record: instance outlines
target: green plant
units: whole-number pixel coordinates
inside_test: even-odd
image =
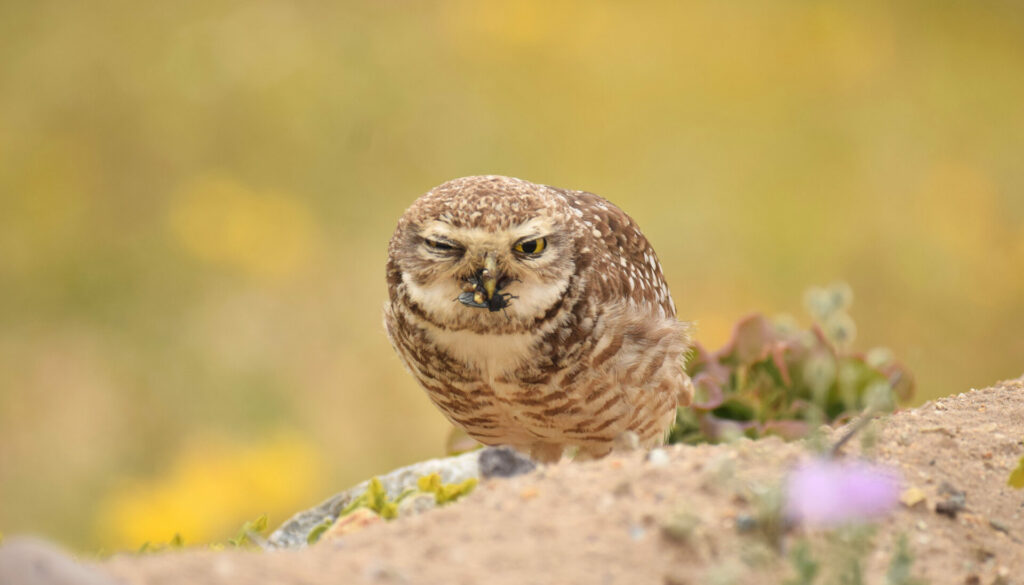
[[[166,543],[158,543],[154,544],[148,541],[144,542],[137,551],[139,553],[150,553],[168,550],[180,549],[184,547],[184,541],[180,533],[175,533],[170,541]]]
[[[477,478],[470,478],[458,483],[444,484],[439,473],[432,473],[417,478],[417,488],[407,488],[394,498],[389,498],[387,491],[377,476],[371,479],[365,492],[353,499],[339,514],[337,518],[328,517],[314,527],[307,536],[307,543],[312,544],[318,541],[323,534],[341,518],[360,508],[367,508],[385,520],[390,520],[398,517],[402,500],[418,494],[432,494],[436,505],[445,505],[470,493],[477,486]]]
[[[794,326],[791,318],[770,319],[760,314],[751,315],[739,321],[729,342],[718,351],[710,352],[698,343],[686,370],[693,380],[696,395],[691,407],[679,409],[668,441],[672,443],[718,442],[739,436],[756,437],[774,433],[788,439],[801,438],[820,424],[842,422],[870,407],[874,410],[891,410],[897,402],[906,400],[913,394],[914,384],[910,372],[883,347],[857,353],[849,349],[857,330],[848,311],[853,296],[847,285],[837,284],[827,288],[815,288],[808,291],[804,301],[814,323],[806,331]]]
[[[1024,455],[1018,460],[1018,466],[1010,473],[1007,484],[1016,489],[1020,489],[1024,488]]]
[[[913,578],[911,574],[914,558],[911,552],[906,534],[902,534],[897,538],[896,550],[893,554],[889,567],[887,571],[885,581],[886,585],[921,585],[923,581]]]
[[[392,519],[397,517],[399,502],[415,491],[410,489],[405,491],[392,500],[388,496],[387,492],[378,477],[372,477],[366,491],[351,501],[341,512],[338,517],[343,516],[360,507],[364,507],[369,509],[385,519]]]
[[[814,559],[809,545],[806,540],[800,540],[793,548],[790,557],[796,576],[795,578],[785,581],[784,585],[812,585],[814,582],[820,570],[820,562]]]
[[[257,545],[260,535],[268,529],[268,518],[265,514],[253,521],[246,521],[239,530],[235,537],[228,540],[229,545],[236,548],[246,546]]]
[[[469,478],[461,482],[457,483],[444,484],[438,472],[420,477],[417,481],[417,487],[421,492],[434,494],[435,502],[439,505],[443,505],[451,502],[471,492],[476,486],[478,482],[477,478]]]

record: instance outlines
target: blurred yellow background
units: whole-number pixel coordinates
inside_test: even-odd
[[[919,401],[1024,373],[1024,13],[1015,2],[809,2],[802,0],[732,2],[285,2],[45,2],[0,5],[0,533],[40,533],[86,551],[132,548],[181,534],[187,544],[225,539],[244,521],[268,512],[272,524],[361,478],[442,453],[447,425],[394,357],[381,327],[386,245],[397,217],[416,196],[452,177],[493,172],[604,195],[634,215],[658,250],[682,316],[698,322],[698,340],[712,348],[725,341],[732,323],[750,311],[803,315],[800,296],[808,286],[845,279],[855,290],[856,347],[888,346],[917,373]]]

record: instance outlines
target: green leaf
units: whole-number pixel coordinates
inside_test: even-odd
[[[435,493],[435,497],[437,504],[444,505],[470,493],[477,486],[478,480],[475,478],[469,478],[461,482],[442,485],[440,489]]]
[[[756,411],[754,407],[737,398],[731,398],[715,409],[711,412],[717,417],[724,419],[738,421],[749,421],[755,419]]]
[[[785,581],[783,585],[812,585],[817,577],[820,567],[820,563],[813,558],[809,544],[806,540],[800,540],[793,549],[790,559],[796,574],[795,578]]]
[[[307,544],[310,545],[315,544],[328,529],[336,522],[336,518],[327,517],[315,526],[313,528],[307,536]]]
[[[1024,488],[1024,457],[1020,458],[1017,468],[1012,471],[1008,479],[1008,485],[1016,489],[1020,489]]]
[[[901,534],[897,541],[897,546],[892,558],[887,572],[885,581],[886,585],[920,585],[921,582],[912,577],[912,570],[914,559],[909,547],[908,540],[905,534]]]
[[[228,544],[235,547],[250,545],[255,543],[251,537],[252,534],[259,534],[265,531],[268,526],[268,520],[265,514],[253,521],[246,521],[239,530],[235,537],[228,540]]]
[[[437,472],[419,477],[416,484],[420,491],[427,493],[434,493],[436,504],[443,505],[453,501],[471,492],[476,486],[479,481],[475,478],[469,478],[459,483],[443,484],[441,477]]]
[[[833,424],[847,420],[870,406],[884,411],[909,398],[914,390],[913,376],[886,350],[854,352],[849,346],[856,328],[848,312],[853,293],[846,284],[836,284],[808,291],[808,305],[816,322],[801,330],[792,318],[787,325],[778,325],[782,320],[771,321],[759,314],[748,316],[738,322],[729,341],[717,351],[709,351],[697,344],[687,369],[695,388],[695,395],[690,406],[681,409],[669,434],[669,443],[695,444],[720,441],[741,434],[754,438],[781,430],[787,439],[795,439],[822,424]],[[828,338],[823,327],[833,334],[833,340]],[[828,329],[829,323],[840,326]]]

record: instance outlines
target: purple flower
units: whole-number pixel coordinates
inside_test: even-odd
[[[814,526],[828,526],[862,520],[883,515],[897,505],[901,480],[895,471],[862,461],[840,461],[824,459],[817,459],[805,463],[791,472],[787,478],[785,513],[790,520]]]

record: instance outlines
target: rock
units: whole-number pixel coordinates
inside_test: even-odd
[[[25,537],[13,537],[5,540],[0,549],[0,584],[23,585],[117,585],[116,581],[97,570],[79,563],[54,545],[43,540]]]
[[[379,477],[382,484],[389,498],[395,498],[408,488],[415,488],[419,477],[433,473],[438,473],[444,483],[456,483],[480,476],[479,457],[488,450],[471,452],[453,457],[429,460],[398,469]],[[341,511],[354,499],[365,492],[369,484],[368,480],[333,496],[313,508],[296,514],[272,533],[268,540],[268,547],[273,548],[305,548],[308,536],[313,529],[326,521],[337,518]]]
[[[383,522],[383,519],[373,511],[366,508],[359,508],[339,519],[329,528],[322,535],[318,542],[326,542],[335,540],[345,535],[361,530],[365,527]]]
[[[418,493],[405,498],[398,506],[398,516],[403,518],[424,513],[437,507],[436,496],[431,493]]]
[[[481,451],[479,457],[479,469],[481,478],[505,478],[532,472],[536,467],[536,463],[524,455],[508,447],[492,447]]]

